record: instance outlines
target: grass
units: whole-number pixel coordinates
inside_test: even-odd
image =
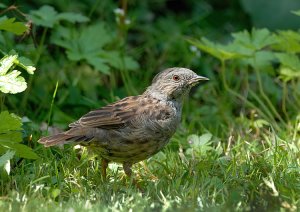
[[[110,164],[109,179],[106,183],[101,179],[100,168],[100,161],[85,149],[79,149],[68,145],[63,149],[55,148],[45,149],[37,144],[36,149],[41,158],[37,160],[20,160],[13,164],[12,173],[8,176],[3,173],[0,182],[1,191],[0,210],[21,211],[93,211],[130,210],[134,211],[173,210],[212,210],[216,211],[227,210],[247,211],[252,210],[275,210],[284,209],[293,211],[299,208],[300,187],[299,168],[299,149],[295,142],[291,142],[292,137],[285,135],[286,139],[282,139],[267,126],[256,128],[246,128],[245,122],[231,129],[228,137],[219,138],[213,137],[212,142],[195,147],[190,144],[183,126],[176,134],[166,149],[145,162],[134,165],[134,170],[144,190],[142,194],[125,176],[120,166],[116,164]]]

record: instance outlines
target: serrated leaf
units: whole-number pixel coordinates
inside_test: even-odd
[[[239,53],[239,52],[232,50],[234,49],[232,45],[225,45],[214,43],[209,40],[205,38],[200,39],[202,40],[188,39],[187,40],[187,41],[196,47],[205,52],[212,55],[213,56],[222,61],[233,59],[242,58],[246,56],[248,55],[245,55]]]
[[[103,49],[105,45],[109,44],[112,40],[112,36],[106,29],[103,24],[96,24],[76,31],[68,29],[61,27],[58,30],[58,34],[52,37],[52,42],[66,49],[66,54],[69,59],[75,61],[85,60],[96,69],[103,73],[108,74],[111,66],[116,68],[121,69],[125,68],[131,70],[138,68],[138,63],[128,56],[124,56],[123,62],[119,51],[109,51]]]
[[[281,64],[294,70],[300,72],[300,61],[298,56],[294,54],[282,53],[276,53],[275,55],[279,60]]]
[[[22,35],[27,29],[26,25],[20,22],[15,22],[15,18],[11,18],[7,19],[6,17],[0,20],[0,30],[4,30],[10,32],[11,32],[17,35]]]
[[[111,65],[111,66],[121,70],[124,69],[130,70],[134,70],[138,68],[139,66],[139,64],[133,59],[131,57],[125,56],[122,57],[119,52],[115,51],[108,51],[110,52],[105,51],[99,56],[104,59],[104,61]]]
[[[25,145],[18,143],[22,141],[22,130],[21,126],[22,126],[21,118],[13,114],[10,114],[6,111],[4,111],[0,113],[0,148],[2,152],[4,150],[3,149],[15,151],[15,155],[26,158],[35,159],[38,157],[31,149]]]
[[[90,19],[85,16],[81,14],[68,12],[64,12],[66,13],[62,13],[58,14],[57,18],[60,20],[65,20],[72,23],[77,23],[75,22],[82,23],[90,21],[88,20]]]
[[[4,133],[10,130],[20,130],[22,129],[21,125],[22,126],[21,118],[12,113],[11,114],[7,111],[4,111],[0,113],[0,134]]]
[[[2,91],[4,93],[13,93],[11,94],[19,93],[23,91],[27,88],[27,84],[22,76],[18,76],[22,73],[16,70],[14,70],[10,72],[3,76],[0,76],[0,91]]]
[[[249,65],[250,65],[255,68],[263,68],[267,66],[270,66],[271,64],[276,58],[273,52],[269,51],[262,50],[260,51],[255,52],[251,58],[243,59],[243,62]]]
[[[261,128],[265,126],[269,126],[270,124],[270,123],[263,119],[257,119],[259,120],[255,120],[253,123],[253,127],[254,126],[258,128]]]
[[[102,72],[102,73],[109,74],[109,65],[108,67],[105,63],[106,61],[99,57],[94,57],[94,56],[92,57],[88,57],[87,60],[89,63],[90,64],[96,68],[94,69],[96,69]]]
[[[44,27],[53,28],[55,24],[58,24],[61,20],[67,21],[71,23],[75,23],[77,22],[81,23],[89,21],[87,17],[77,13],[68,12],[62,13],[58,13],[53,7],[48,5],[43,5],[40,9],[32,11],[31,10],[30,16],[29,14],[31,20],[37,25],[44,26]]]
[[[4,166],[5,165],[7,161],[11,160],[15,154],[15,151],[10,151],[10,150],[8,151],[3,155],[0,157],[0,168]]]
[[[25,57],[19,57],[19,62],[20,63],[16,64],[25,70],[30,74],[34,74],[34,72],[36,69],[34,66],[33,62],[29,59]]]
[[[22,141],[22,135],[21,131],[15,131],[9,130],[11,131],[3,131],[2,135],[1,133],[0,136],[0,144],[2,145],[6,143],[7,142],[14,143],[18,143]]]
[[[299,70],[298,72],[293,69],[286,67],[281,67],[280,70],[280,74],[284,80],[285,79],[287,81],[297,78],[300,78],[300,74]]]
[[[51,190],[51,195],[54,200],[57,196],[59,196],[61,192],[61,190],[57,188],[56,188],[55,188]]]
[[[29,16],[32,21],[37,25],[52,28],[57,21],[57,13],[54,8],[48,5],[45,5],[43,6],[37,10],[35,10],[31,11]]]
[[[260,50],[265,47],[269,46],[269,45],[277,43],[278,41],[275,35],[271,33],[268,29],[257,29],[253,28],[251,32],[251,34],[247,31],[245,30],[240,32],[234,33],[232,33],[232,37],[233,36],[235,40],[234,42],[237,42],[254,51]]]
[[[202,134],[204,135],[199,136],[195,134],[193,134],[188,137],[188,142],[192,145],[190,146],[196,147],[205,146],[203,145],[208,145],[210,142],[212,138],[212,134],[210,133],[205,133],[207,134]]]
[[[6,55],[8,56],[4,56],[0,61],[0,76],[3,75],[5,75],[8,71],[13,65],[18,56],[16,55]]]
[[[300,51],[300,33],[296,31],[289,30],[285,30],[283,31],[279,31],[277,35],[277,36],[278,44],[277,42],[274,46],[273,44],[273,49],[289,53],[299,53]]]
[[[292,13],[298,16],[300,16],[300,10],[296,10],[298,11],[292,11]]]
[[[2,142],[0,145],[1,145],[7,148],[15,151],[15,153],[17,156],[29,159],[35,159],[39,158],[37,154],[29,147],[23,144],[8,142]]]
[[[205,145],[209,143],[209,140],[210,142],[212,138],[212,134],[210,133],[206,133],[204,134],[199,137],[200,145]]]

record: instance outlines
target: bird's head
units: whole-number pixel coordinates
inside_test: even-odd
[[[151,87],[150,85],[146,91],[146,93],[147,93],[157,97],[158,98],[162,98],[180,100],[186,95],[187,95],[192,87],[196,85],[201,81],[205,80],[209,80],[208,78],[197,75],[196,73],[188,69],[184,68],[174,67],[175,68],[170,68],[163,71],[157,74],[154,78],[152,82]]]

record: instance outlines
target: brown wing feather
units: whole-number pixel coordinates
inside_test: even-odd
[[[137,111],[139,106],[138,102],[139,100],[139,96],[133,96],[131,97],[127,97],[110,105],[105,106],[96,110],[94,110],[81,117],[79,120],[69,125],[71,127],[95,127],[109,129],[121,128],[125,126],[131,119],[135,117]]]

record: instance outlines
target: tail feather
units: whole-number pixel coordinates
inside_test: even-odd
[[[91,140],[93,138],[89,138],[84,136],[76,136],[68,135],[61,133],[56,135],[44,137],[39,139],[38,142],[42,144],[46,147],[49,147],[62,144],[62,145],[65,144],[76,142],[80,143],[81,142],[87,142]]]
[[[42,144],[46,147],[54,146],[56,145],[69,143],[73,140],[71,139],[75,136],[69,135],[67,135],[63,133],[58,133],[60,134],[44,137],[41,138],[37,141]]]

